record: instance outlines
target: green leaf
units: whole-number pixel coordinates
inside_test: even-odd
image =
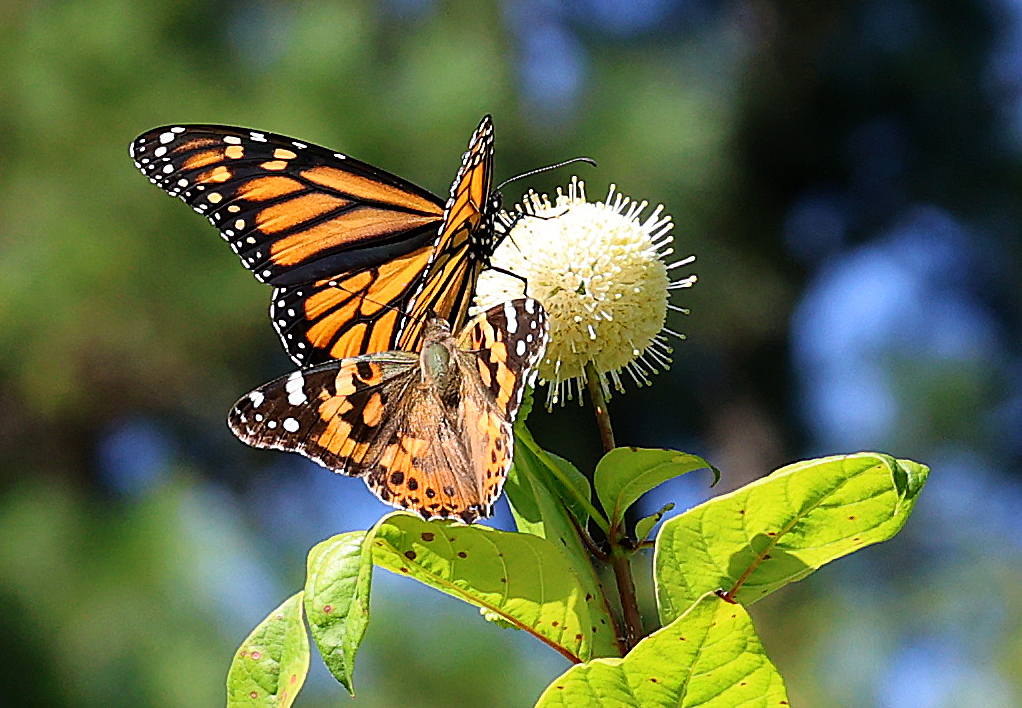
[[[373,545],[373,558],[377,565],[420,582],[492,613],[515,626],[529,632],[571,660],[576,662],[590,658],[596,626],[590,613],[585,591],[562,551],[549,541],[530,534],[505,532],[482,526],[470,526],[446,522],[428,522],[407,513],[400,512],[384,517],[378,525]]]
[[[591,652],[592,656],[621,656],[621,650],[617,643],[614,620],[606,603],[605,597],[588,551],[582,543],[561,495],[545,483],[548,478],[534,471],[543,465],[527,446],[520,446],[515,457],[515,464],[510,473],[505,487],[517,527],[521,532],[535,535],[548,540],[563,551],[583,588],[595,630]]]
[[[364,530],[337,535],[315,546],[308,555],[304,606],[312,636],[327,667],[338,681],[354,696],[353,681],[354,659],[365,633],[369,617],[369,604],[373,565],[371,543],[366,542],[368,534]]]
[[[555,469],[560,473],[549,475],[549,481],[554,489],[562,490],[561,496],[569,510],[581,526],[589,521],[590,515],[586,506],[579,502],[583,499],[592,499],[592,489],[589,481],[572,462],[551,452],[539,448],[538,459],[544,463],[544,468],[549,471]],[[567,489],[571,489],[570,493],[563,493]]]
[[[552,541],[558,538],[566,544],[569,537],[576,535],[575,526],[567,514],[571,513],[580,527],[584,525],[567,506],[564,497],[547,473],[545,464],[528,446],[520,446],[515,452],[515,461],[505,487],[519,531],[537,535]],[[537,494],[537,490],[541,490],[543,499],[551,501],[551,509],[546,509]],[[548,514],[554,508],[567,509],[566,514]]]
[[[540,482],[554,493],[570,511],[580,526],[585,526],[591,517],[602,528],[607,529],[607,522],[592,504],[592,490],[588,479],[569,461],[542,449],[533,438],[521,418],[515,426],[516,442],[516,462],[520,451],[531,478]]]
[[[306,677],[309,665],[309,644],[302,616],[303,593],[299,592],[284,602],[256,627],[239,648],[229,669],[227,681],[227,708],[287,708],[291,706]]]
[[[766,656],[748,615],[740,605],[730,604],[709,593],[674,622],[640,641],[624,659],[600,659],[573,667],[551,684],[540,697],[536,708],[696,708],[717,708],[787,706],[787,699],[782,679]]]
[[[523,391],[523,396],[516,417],[516,423],[524,424],[531,414],[534,407],[535,391],[535,381],[533,385],[526,385]]]
[[[712,499],[664,523],[656,541],[654,556],[655,583],[662,622],[669,622],[705,592],[721,588],[728,590],[741,580],[735,599],[747,605],[790,582],[797,581],[828,562],[867,545],[891,538],[905,523],[929,470],[923,465],[877,453],[860,453],[800,462],[785,467],[734,492]]]
[[[616,448],[607,453],[598,463],[594,475],[594,484],[598,498],[609,517],[612,526],[620,525],[628,508],[644,494],[668,480],[698,469],[711,468],[718,479],[720,474],[699,456],[667,450],[628,448]]]
[[[635,526],[635,538],[640,543],[644,542],[651,531],[656,524],[667,513],[674,509],[676,505],[672,502],[668,502],[659,510],[653,514],[643,518],[638,521]]]

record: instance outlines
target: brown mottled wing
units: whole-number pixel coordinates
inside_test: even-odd
[[[363,474],[366,465],[378,447],[382,432],[392,421],[391,410],[418,382],[418,356],[403,352],[385,352],[337,361],[293,373],[264,385],[241,398],[229,412],[228,423],[237,437],[253,447],[276,449],[299,453],[335,472],[355,476]]]
[[[393,413],[393,418],[379,439],[380,444],[367,455],[364,479],[369,488],[382,500],[396,507],[415,511],[427,519],[459,518],[467,524],[492,513],[492,500],[485,497],[475,473],[475,466],[458,421],[458,400],[443,402],[435,389],[421,387],[409,392]]]
[[[396,351],[346,359],[295,372],[261,387],[236,402],[227,420],[236,435],[251,446],[296,452],[337,473],[363,477],[368,487],[383,501],[395,507],[416,511],[426,519],[459,517],[467,523],[491,512],[483,503],[467,448],[458,424],[458,398],[443,404],[438,391],[422,384],[418,355]],[[448,334],[442,343],[452,350],[456,344]]]
[[[525,388],[545,350],[548,339],[548,325],[546,312],[538,301],[531,299],[519,299],[491,308],[469,324],[459,337],[460,351],[459,359],[466,371],[463,377],[463,400],[459,427],[477,478],[483,505],[487,509],[498,498],[513,460],[513,425]]]
[[[530,373],[545,349],[548,335],[547,316],[538,300],[520,299],[490,308],[463,330],[456,341],[447,335],[445,325],[438,332],[436,322],[426,331],[425,342],[444,345],[451,354],[449,368],[438,378],[452,387],[442,390],[423,384],[411,387],[395,406],[373,449],[367,454],[364,481],[381,499],[395,506],[416,511],[427,519],[457,517],[468,523],[492,514],[493,504],[499,497],[513,458],[513,423]]]

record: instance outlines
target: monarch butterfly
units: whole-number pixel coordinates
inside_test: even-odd
[[[492,118],[487,114],[473,134],[446,201],[384,170],[328,149],[272,133],[215,125],[166,126],[148,131],[131,143],[130,154],[139,170],[169,195],[179,197],[210,221],[257,279],[275,286],[270,308],[271,321],[290,357],[301,366],[373,352],[397,349],[416,351],[421,347],[424,323],[433,317],[445,318],[456,332],[464,325],[477,279],[504,234],[496,231],[501,195],[491,187],[494,145]]]

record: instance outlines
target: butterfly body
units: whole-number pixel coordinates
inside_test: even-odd
[[[219,125],[166,126],[146,132],[131,143],[130,153],[136,165],[154,184],[208,218],[255,277],[275,287],[270,309],[272,323],[292,360],[303,366],[364,353],[397,349],[416,351],[422,342],[422,325],[430,312],[451,322],[456,331],[465,322],[475,283],[503,235],[496,232],[500,198],[492,189],[493,125],[489,115],[484,117],[471,139],[446,201],[388,172],[329,149],[273,133]]]
[[[529,374],[542,355],[548,335],[546,313],[536,300],[520,299],[491,308],[454,336],[447,322],[436,317],[425,324],[421,352],[390,351],[344,359],[297,372],[267,384],[239,400],[227,419],[234,433],[249,445],[297,452],[338,473],[362,477],[373,492],[387,504],[417,511],[426,518],[459,518],[467,523],[491,514],[513,459],[513,424]]]

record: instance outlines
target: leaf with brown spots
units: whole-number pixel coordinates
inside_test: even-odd
[[[305,591],[305,610],[313,638],[326,665],[337,680],[354,696],[353,681],[354,660],[368,625],[370,593],[373,567],[369,532],[357,531],[337,535],[315,546],[308,555]]]
[[[599,622],[591,617],[584,590],[564,553],[553,543],[533,535],[500,531],[481,526],[439,525],[405,513],[396,513],[382,519],[377,526],[373,552],[374,563],[393,572],[407,576],[486,611],[487,617],[496,616],[513,627],[527,631],[572,661],[584,661],[592,655],[593,638],[591,627]],[[423,541],[422,533],[444,527],[446,534],[437,534],[432,541]]]
[[[229,669],[227,681],[227,708],[289,708],[303,684],[309,668],[309,646],[303,618],[303,593],[299,592],[284,602],[256,627],[239,648]]]
[[[657,538],[653,560],[661,621],[670,622],[705,592],[735,589],[731,597],[746,606],[787,584],[801,579],[823,565],[865,546],[892,538],[904,525],[929,472],[927,466],[877,453],[860,453],[794,463],[727,495],[718,496],[665,522]]]
[[[570,516],[569,502],[562,495],[570,486],[579,494],[575,499],[581,499],[583,493],[588,491],[588,482],[575,484],[571,475],[561,484],[552,483],[552,473],[548,466],[558,464],[549,458],[543,459],[534,452],[544,453],[531,437],[522,423],[516,427],[516,435],[521,444],[517,446],[515,462],[507,483],[507,493],[518,530],[544,538],[550,541],[566,555],[575,573],[586,592],[584,599],[588,605],[591,618],[592,656],[618,656],[622,653],[617,641],[613,617],[608,607],[590,556],[580,540]],[[583,507],[574,505],[579,515],[589,518]]]
[[[571,668],[551,684],[540,697],[535,708],[730,708],[737,706],[764,708],[782,708],[788,704],[782,677],[767,658],[750,619],[741,606],[727,604],[710,593],[671,624],[640,641],[624,659],[599,659]]]

